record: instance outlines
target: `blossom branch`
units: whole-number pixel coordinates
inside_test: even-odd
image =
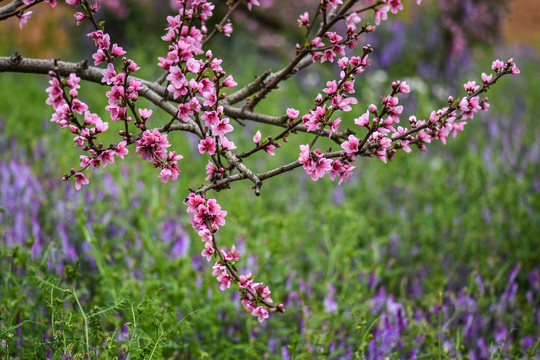
[[[202,41],[202,46],[203,46],[211,39],[216,35],[218,31],[224,27],[227,23],[232,15],[232,14],[237,8],[240,4],[241,2],[240,0],[236,0],[235,4],[230,5],[228,11],[220,22],[219,24],[215,25],[215,26],[212,32],[205,37]]]
[[[240,276],[235,269],[231,264],[229,260],[226,259],[222,251],[219,247],[216,240],[214,231],[212,234],[212,245],[214,249],[215,253],[217,253],[220,259],[222,264],[226,267],[228,271],[238,283],[241,281]],[[279,312],[284,313],[285,311],[283,306],[277,305],[277,306],[258,296],[253,290],[246,286],[244,289],[254,299],[258,299],[258,302],[264,304],[267,308],[273,312]],[[210,224],[207,220],[207,226],[211,229]]]
[[[279,72],[272,80],[265,84],[261,91],[246,105],[247,109],[252,110],[268,93],[276,88],[279,83],[298,71],[297,65],[310,53],[308,47],[302,47],[295,57],[286,68]],[[353,7],[358,0],[351,0],[341,7],[338,13],[321,26],[315,37],[320,37],[335,25],[343,16],[347,11]],[[307,62],[305,66],[310,65]]]
[[[13,72],[43,74],[48,74],[51,68],[55,66],[55,60],[26,58],[16,54],[10,57],[0,57],[0,72]],[[85,60],[77,63],[61,61],[57,61],[56,64],[60,75],[67,76],[71,73],[75,73],[83,79],[94,83],[103,84],[101,80],[103,78],[102,69],[88,65],[88,61]],[[165,87],[141,78],[132,77],[142,83],[143,89],[139,91],[140,95],[153,103],[171,115],[175,115],[179,109],[164,98],[166,91]],[[275,117],[237,108],[229,105],[224,104],[223,109],[225,114],[234,118],[243,119],[283,127],[287,127],[287,116]],[[196,124],[190,122],[186,124],[179,123],[171,125],[168,131],[173,131],[178,130],[191,132],[196,134],[200,137],[202,136]],[[344,139],[353,132],[348,130],[344,132],[336,132],[330,137],[335,141],[339,141]],[[295,127],[295,131],[307,132],[305,126],[301,125]],[[329,136],[329,130],[324,130],[323,135]]]

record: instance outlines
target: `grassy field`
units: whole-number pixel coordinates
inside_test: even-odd
[[[231,190],[214,194],[227,212],[227,225],[218,234],[222,245],[238,244],[244,267],[271,287],[274,300],[285,304],[287,313],[274,315],[262,325],[242,309],[235,291],[220,292],[210,267],[200,255],[202,244],[191,228],[182,201],[188,190],[203,183],[206,160],[194,149],[192,139],[180,134],[170,135],[185,159],[181,161],[182,174],[176,183],[162,184],[150,164],[137,161],[132,153],[127,160],[91,173],[91,183],[78,193],[71,183],[62,183],[62,175],[79,162],[70,136],[49,124],[51,109],[45,105],[45,79],[33,75],[0,74],[0,261],[0,357],[5,358],[83,358],[176,359],[455,359],[539,359],[540,329],[540,127],[535,117],[540,94],[538,56],[523,49],[494,48],[473,61],[469,70],[477,74],[489,68],[491,58],[514,54],[523,74],[504,80],[490,91],[491,110],[467,124],[466,131],[445,146],[428,146],[428,153],[400,154],[387,165],[376,159],[359,159],[352,181],[340,186],[326,178],[313,183],[301,170],[264,183],[261,197],[255,197],[248,183],[238,183]],[[305,74],[299,84],[288,83],[259,109],[262,113],[275,114],[292,105],[308,110],[313,97],[310,81],[323,82],[329,73]],[[437,101],[437,81],[411,76],[406,78],[420,90],[408,100],[421,118],[445,101]],[[375,85],[381,76],[407,77],[394,71],[368,73],[359,86],[365,106],[380,96]],[[95,108],[104,108],[103,89],[89,84],[81,89],[81,97]],[[246,58],[238,83],[247,83],[260,59]],[[299,136],[280,151],[293,161],[306,137]],[[233,139],[238,146],[248,143],[257,126],[249,124]],[[261,155],[250,163],[262,169],[278,165],[277,159]],[[147,53],[134,53],[133,58],[154,61]],[[241,51],[241,45],[233,44],[229,51]]]

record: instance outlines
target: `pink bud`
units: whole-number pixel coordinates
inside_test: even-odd
[[[257,132],[253,138],[253,141],[255,144],[259,144],[261,141],[262,136],[261,135],[260,131],[257,131]]]

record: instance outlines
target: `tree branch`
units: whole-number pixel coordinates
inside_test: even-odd
[[[24,58],[17,54],[10,57],[0,57],[0,72],[16,72],[25,73],[48,74],[50,70],[56,66],[61,76],[69,76],[70,73],[75,73],[84,80],[104,85],[101,81],[103,76],[100,68],[88,66],[88,61],[83,61],[76,63],[42,59],[32,59]],[[163,98],[160,94],[164,92],[164,88],[148,81],[142,79],[134,78],[142,82],[143,88],[139,93],[142,96],[147,99],[168,113],[173,116],[177,114],[178,108]],[[171,126],[169,130],[179,130],[188,131],[200,135],[200,132],[194,121],[190,119],[187,123],[178,123]],[[163,126],[157,129],[164,129]]]
[[[23,5],[23,1],[21,0],[13,0],[12,2],[2,7],[0,7],[0,20],[3,20],[15,15],[19,6]]]

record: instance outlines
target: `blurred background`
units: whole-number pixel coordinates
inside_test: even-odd
[[[514,58],[522,75],[505,77],[490,90],[491,109],[466,124],[465,131],[446,145],[430,144],[426,153],[399,154],[387,165],[375,159],[358,159],[352,181],[340,186],[326,178],[313,183],[301,170],[265,182],[260,199],[255,197],[248,183],[237,183],[231,190],[214,195],[228,213],[227,222],[218,239],[226,247],[236,243],[245,268],[271,287],[274,301],[284,303],[288,311],[259,325],[251,315],[245,314],[234,291],[219,292],[209,266],[200,256],[202,245],[191,229],[182,201],[188,190],[203,183],[206,158],[199,155],[190,136],[170,134],[171,141],[183,156],[181,177],[176,183],[162,184],[153,168],[129,155],[129,159],[90,173],[90,184],[77,193],[72,183],[61,182],[62,175],[78,165],[79,152],[69,135],[49,124],[52,109],[45,104],[47,79],[38,75],[0,73],[0,265],[5,270],[0,288],[0,331],[30,319],[41,326],[26,324],[2,336],[2,351],[48,358],[56,354],[81,352],[81,323],[71,319],[78,309],[71,299],[47,301],[54,293],[36,285],[35,275],[54,278],[58,286],[70,287],[69,273],[77,260],[81,276],[75,284],[84,308],[91,309],[124,299],[123,304],[93,325],[92,344],[110,357],[122,355],[136,336],[140,350],[154,343],[157,330],[170,329],[161,344],[164,358],[367,359],[398,358],[539,358],[540,314],[540,127],[537,120],[540,79],[540,3],[535,0],[435,0],[410,5],[359,42],[373,45],[372,65],[356,82],[359,104],[342,122],[349,125],[371,103],[379,102],[393,80],[407,80],[413,91],[401,100],[406,104],[403,119],[414,113],[421,119],[446,103],[447,95],[462,96],[463,83],[490,71],[491,60]],[[242,86],[269,68],[283,68],[303,33],[296,23],[297,15],[316,6],[315,1],[260,0],[261,6],[251,13],[243,8],[234,15],[232,38],[218,36],[208,45],[223,62],[224,69]],[[0,23],[0,54],[73,60],[90,59],[95,49],[85,35],[91,28],[75,27],[72,8],[60,4],[53,10],[47,4],[35,7],[32,17],[21,31],[15,18]],[[166,54],[167,44],[159,39],[175,4],[168,1],[116,1],[101,1],[107,31],[141,67],[139,77],[158,79],[157,57]],[[318,91],[338,74],[335,65],[306,68],[257,107],[263,114],[282,115],[288,106],[308,112]],[[105,87],[84,83],[79,95],[105,120]],[[274,135],[270,127],[247,123],[231,137],[238,147],[248,146],[256,130]],[[279,150],[281,162],[294,160],[309,136],[301,135]],[[277,159],[262,154],[248,163],[261,171],[281,165]],[[154,108],[155,125],[169,118]],[[215,22],[227,9],[217,4]],[[131,304],[141,310],[133,320]],[[52,329],[65,335],[62,342]]]

